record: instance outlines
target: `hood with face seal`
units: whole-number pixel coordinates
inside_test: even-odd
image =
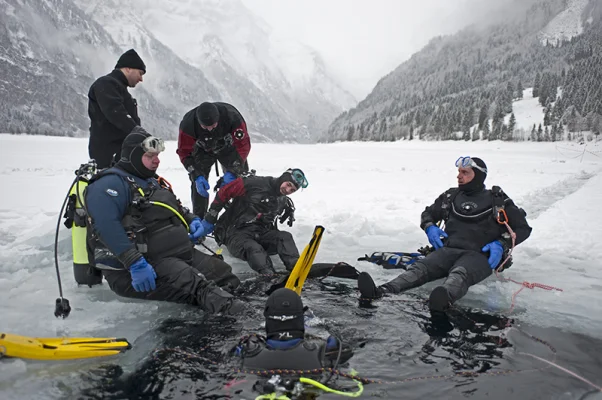
[[[292,182],[298,190],[299,186],[297,182],[296,182],[291,173],[287,172],[284,172],[281,176],[276,179],[278,189],[281,187],[282,183],[287,182]]]
[[[142,146],[145,139],[152,136],[141,127],[137,125],[124,140],[121,150],[121,157],[117,164],[122,169],[134,175],[143,179],[147,179],[155,176],[156,172],[145,167],[142,161],[142,156],[144,155],[145,151]]]
[[[465,192],[469,193],[473,193],[481,191],[485,188],[484,182],[487,176],[486,173],[476,168],[472,168],[475,175],[473,179],[468,183],[464,185],[459,185],[459,189]],[[478,166],[484,169],[488,169],[486,165],[482,159],[475,157],[470,157]]]
[[[301,188],[307,188],[308,184],[306,177],[302,170],[297,168],[290,168],[281,175],[281,176],[276,179],[277,185],[279,189],[283,182],[290,182],[295,186],[297,190]]]

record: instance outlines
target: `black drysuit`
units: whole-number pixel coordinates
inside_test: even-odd
[[[215,235],[219,244],[224,243],[229,251],[233,256],[247,261],[252,269],[262,274],[271,274],[275,272],[270,255],[279,255],[285,267],[289,271],[293,269],[299,257],[299,252],[292,236],[289,232],[278,230],[276,222],[277,217],[282,215],[289,204],[288,197],[280,193],[281,178],[251,176],[244,178],[239,178],[221,188],[205,216],[206,221],[216,224]],[[221,217],[217,218],[219,213],[230,199],[234,199]]]
[[[241,358],[241,368],[248,370],[300,370],[306,372],[312,370],[319,370],[323,368],[335,368],[345,363],[354,355],[350,346],[331,336],[327,340],[319,339],[314,340],[306,339],[298,339],[286,341],[271,340],[256,336],[251,336],[238,345],[235,351],[235,355]]]
[[[96,267],[102,269],[111,289],[120,296],[150,300],[159,300],[196,305],[210,312],[226,311],[232,305],[233,297],[227,292],[241,284],[239,280],[231,271],[231,267],[221,260],[196,250],[190,241],[184,221],[188,224],[196,217],[184,208],[169,187],[162,185],[154,178],[144,180],[118,167],[113,167],[102,172],[94,179],[85,191],[87,210],[92,220],[95,234],[105,247],[95,250]],[[156,273],[156,289],[149,292],[136,292],[132,286],[129,266],[142,256],[151,264]],[[145,195],[140,195],[139,188]]]
[[[491,189],[483,189],[472,192],[451,188],[438,197],[432,205],[427,207],[421,216],[421,228],[426,230],[429,226],[445,220],[445,231],[448,235],[444,242],[444,247],[433,252],[423,259],[409,266],[407,270],[393,280],[381,286],[387,292],[396,293],[419,286],[431,281],[447,277],[442,285],[447,289],[451,304],[466,294],[469,287],[483,280],[491,274],[492,270],[488,262],[488,253],[484,253],[480,250],[490,242],[499,240],[507,251],[512,245],[506,226],[498,223],[494,215],[494,195]],[[524,211],[518,208],[511,199],[502,192],[500,196],[511,227],[516,234],[516,244],[519,244],[528,238],[532,229],[527,223]]]
[[[114,154],[120,155],[123,141],[133,128],[140,125],[137,108],[137,102],[128,91],[128,82],[126,77],[118,68],[98,79],[91,85],[88,95],[89,99],[88,110],[90,121],[89,157],[96,160],[98,168],[106,168],[111,165]]]
[[[185,114],[180,124],[179,131],[177,153],[188,172],[191,180],[191,194],[194,214],[202,218],[207,210],[208,200],[197,192],[195,180],[199,175],[208,179],[211,168],[218,160],[225,172],[230,172],[237,176],[249,170],[247,159],[251,149],[251,145],[246,123],[240,112],[233,106],[227,103],[217,102],[215,104],[219,113],[218,125],[211,131],[204,129],[197,118],[197,107],[191,110]]]

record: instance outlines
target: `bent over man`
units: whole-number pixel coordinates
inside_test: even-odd
[[[230,104],[219,102],[213,103],[205,102],[186,113],[180,124],[177,153],[182,163],[188,172],[192,183],[191,188],[193,213],[202,218],[207,210],[210,186],[208,182],[208,178],[212,165],[218,160],[222,166],[224,173],[221,185],[229,183],[248,170],[247,158],[251,148],[250,140],[247,130],[246,122],[238,110]]]

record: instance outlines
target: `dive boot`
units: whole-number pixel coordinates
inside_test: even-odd
[[[234,315],[244,311],[244,303],[234,298],[231,294],[219,287],[213,286],[212,282],[206,293],[202,305],[204,311],[214,314],[220,313],[224,315]]]
[[[377,287],[374,282],[371,276],[366,272],[361,272],[358,277],[358,287],[362,299],[367,300],[379,299],[384,295],[384,291],[381,287]]]
[[[219,311],[223,315],[238,315],[242,313],[246,308],[246,304],[238,299],[233,298],[224,304],[223,304]]]
[[[449,307],[451,303],[448,291],[444,286],[437,286],[431,293],[429,299],[429,308],[432,313],[442,313],[446,311]]]
[[[431,293],[429,299],[429,306],[431,317],[432,326],[435,334],[446,333],[452,331],[453,327],[446,313],[449,308],[451,303],[448,291],[444,286],[437,286]]]

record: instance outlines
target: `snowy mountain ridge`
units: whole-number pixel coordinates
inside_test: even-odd
[[[542,29],[539,36],[542,43],[543,44],[549,43],[555,45],[564,40],[569,40],[573,37],[583,33],[583,14],[590,0],[568,0],[567,8],[560,13]]]
[[[145,54],[145,44],[155,38],[187,63],[201,71],[218,90],[218,96],[210,99],[232,102],[245,114],[251,113],[249,120],[250,127],[267,135],[266,129],[268,125],[275,125],[275,131],[282,133],[280,140],[302,141],[311,140],[313,135],[324,128],[339,113],[355,104],[356,100],[332,75],[316,52],[301,44],[275,37],[267,24],[249,11],[240,0],[204,1],[134,0],[128,3],[129,10],[120,9],[118,0],[75,0],[78,5],[105,28],[122,48],[137,47]],[[279,114],[279,123],[266,119],[265,114]],[[198,103],[209,99],[199,94]],[[161,60],[157,60],[155,71],[160,68]],[[259,126],[255,127],[252,120],[258,120]],[[153,58],[152,51],[147,57]]]
[[[42,134],[60,136],[86,136],[88,131],[87,92],[93,81],[111,71],[121,53],[133,47],[148,66],[144,82],[130,91],[137,100],[143,126],[153,133],[166,138],[176,138],[181,117],[189,110],[204,101],[224,101],[234,104],[244,116],[255,141],[290,142],[312,142],[336,115],[355,103],[355,99],[339,84],[315,52],[302,45],[284,41],[272,35],[267,24],[247,10],[239,0],[167,1],[136,0],[128,3],[118,0],[0,0],[0,132]]]

